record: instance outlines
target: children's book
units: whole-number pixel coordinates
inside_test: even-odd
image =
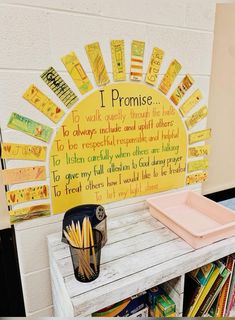
[[[192,298],[192,299],[189,305],[189,309],[186,315],[188,316],[186,317],[191,317],[194,309],[201,295],[215,268],[215,264],[211,263],[208,264],[193,271],[189,273],[189,276],[194,279],[194,283],[198,283],[195,294]]]
[[[210,290],[217,278],[220,272],[220,268],[216,265],[214,263],[214,269],[211,274],[205,286],[204,287],[202,292],[193,309],[190,314],[190,317],[195,317],[199,309],[203,302]]]
[[[218,303],[216,315],[218,317],[223,317],[225,314],[226,310],[226,306],[228,298],[229,290],[231,282],[231,274],[226,281],[221,291],[220,292],[218,300]],[[232,274],[234,267],[234,262],[235,262],[232,256],[228,256],[227,259],[226,263],[226,267]]]
[[[235,293],[235,269],[234,267],[231,275],[231,282],[229,291],[227,304],[226,307],[226,311],[225,316],[229,316],[231,310],[233,306]],[[235,255],[232,255],[232,258],[235,259]]]
[[[223,286],[230,274],[230,271],[223,265],[222,269],[221,267],[220,269],[220,273],[216,279],[210,290],[201,306],[200,307],[196,315],[198,317],[199,317],[206,314],[208,312],[216,298],[217,298]]]

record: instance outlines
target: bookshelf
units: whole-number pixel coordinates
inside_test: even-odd
[[[177,316],[182,316],[183,308],[185,273],[235,252],[235,237],[223,240],[203,248],[195,250],[188,244],[151,216],[144,203],[129,207],[117,209],[108,214],[108,244],[102,249],[101,268],[100,276],[93,282],[84,284],[76,281],[73,274],[73,269],[69,249],[66,244],[61,243],[61,233],[51,234],[48,239],[52,291],[55,316],[67,316],[78,317],[89,316],[93,312],[157,285],[161,284],[176,304]]]

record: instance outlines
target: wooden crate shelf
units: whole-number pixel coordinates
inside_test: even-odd
[[[119,213],[115,210],[115,214],[108,216],[108,242],[102,250],[100,277],[91,283],[81,283],[76,280],[73,274],[73,269],[69,249],[67,245],[61,242],[61,233],[48,236],[51,278],[55,316],[70,316],[77,317],[88,316],[93,312],[157,285],[161,283],[177,305],[177,316],[182,316],[183,304],[184,277],[185,273],[208,263],[235,252],[235,237],[223,240],[203,248],[196,250],[154,218],[150,216],[148,209],[143,209],[138,211],[126,213],[123,207]]]

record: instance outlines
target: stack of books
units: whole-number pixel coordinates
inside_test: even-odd
[[[150,317],[156,318],[163,317],[176,317],[176,307],[175,303],[170,297],[159,285],[148,290],[147,291],[147,298],[149,309],[149,313]]]
[[[235,255],[230,255],[230,256],[206,265],[186,274],[185,282],[184,305],[184,316],[191,317],[218,317],[229,316],[231,310],[233,306],[235,298],[235,273],[234,269],[235,259]]]

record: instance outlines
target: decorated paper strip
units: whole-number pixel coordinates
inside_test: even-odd
[[[204,106],[202,107],[197,111],[190,116],[185,122],[186,125],[189,130],[191,128],[207,116],[208,112],[208,110],[207,106]]]
[[[124,45],[124,40],[112,40],[111,43],[111,49],[112,61],[113,73],[113,77],[114,81],[119,81],[126,80],[125,60]]]
[[[199,173],[192,174],[187,176],[186,179],[186,185],[196,184],[197,183],[201,183],[207,180],[208,178],[208,173],[206,172],[197,172]]]
[[[26,100],[34,106],[51,120],[55,123],[56,123],[63,117],[64,113],[65,112],[61,109],[50,99],[34,85],[32,84],[26,91],[23,96]]]
[[[49,197],[48,187],[47,185],[43,185],[41,186],[29,187],[27,188],[10,191],[6,192],[7,197],[7,201],[8,205],[12,205],[29,201],[35,200],[46,199]]]
[[[142,80],[143,68],[143,62],[145,43],[143,42],[134,40],[132,41],[131,50],[131,60],[130,75],[130,79],[133,80],[138,81]]]
[[[193,157],[208,156],[210,151],[210,146],[208,145],[202,145],[204,146],[190,147],[188,150],[188,155],[189,157]]]
[[[93,89],[93,87],[89,79],[78,58],[75,53],[76,52],[70,52],[70,53],[63,57],[61,59],[71,77],[82,95],[88,92]]]
[[[189,144],[192,144],[197,142],[206,140],[210,138],[211,138],[211,129],[206,129],[204,130],[203,130],[191,133],[189,136]]]
[[[184,103],[179,109],[182,115],[184,116],[199,102],[202,98],[202,94],[200,90],[198,88]]]
[[[85,47],[88,58],[96,81],[97,85],[100,86],[107,84],[110,81],[108,76],[100,47],[98,42],[94,42],[96,43],[89,44]]]
[[[50,88],[68,108],[72,106],[74,103],[78,101],[78,97],[75,94],[60,76],[57,72],[53,67],[51,67],[45,71],[41,76],[41,77],[44,81]]]
[[[46,152],[47,148],[45,146],[33,145],[20,144],[10,143],[2,143],[1,146],[1,158],[6,159],[14,159],[25,160],[44,161],[46,158]]]
[[[36,138],[45,142],[49,142],[53,129],[47,126],[37,122],[31,119],[16,113],[12,113],[12,114],[8,123],[8,127],[25,133]]]
[[[157,81],[157,77],[159,73],[160,67],[163,59],[164,53],[164,51],[158,48],[153,48],[153,49],[147,72],[145,80],[145,82],[150,84],[155,85],[156,81]]]
[[[176,88],[172,94],[170,99],[172,100],[175,105],[178,105],[181,100],[185,94],[190,88],[192,85],[194,81],[190,75],[188,74],[187,74],[180,83],[177,88]]]
[[[25,182],[34,181],[45,180],[46,178],[46,171],[45,166],[38,166],[34,167],[19,168],[13,169],[6,169],[1,172],[3,183],[6,185],[15,184]]]
[[[208,159],[201,159],[203,160],[198,160],[189,162],[188,165],[188,172],[192,172],[202,170],[208,169],[208,165],[209,163]]]
[[[50,205],[48,204],[41,204],[43,205],[38,205],[22,208],[17,209],[9,211],[10,215],[10,220],[12,224],[41,217],[48,216],[50,215]]]
[[[180,63],[176,60],[173,60],[169,66],[167,71],[162,80],[159,86],[159,90],[163,92],[165,94],[167,94],[173,83],[176,77],[180,71],[182,67]]]

